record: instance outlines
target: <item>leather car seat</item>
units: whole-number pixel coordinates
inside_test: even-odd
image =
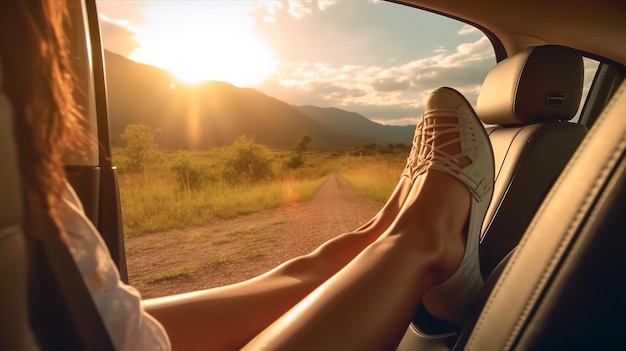
[[[473,326],[466,335],[462,335],[455,349],[472,350],[602,350],[623,349],[626,344],[626,280],[623,270],[626,265],[626,245],[624,209],[626,205],[626,97],[626,83],[622,83],[547,196],[499,278]]]
[[[476,108],[477,114],[484,123],[492,126],[487,129],[493,147],[496,170],[494,193],[484,224],[480,248],[481,272],[486,279],[500,261],[516,246],[546,195],[587,133],[587,128],[581,124],[569,122],[577,113],[581,99],[583,84],[583,65],[581,53],[563,46],[547,45],[532,48],[501,61],[488,74],[481,89]]]
[[[483,225],[480,248],[481,271],[487,283],[482,294],[482,301],[476,302],[479,307],[485,299],[498,276],[499,270],[492,274],[498,265],[505,260],[516,246],[548,192],[587,133],[587,127],[569,121],[576,115],[581,99],[583,84],[583,65],[581,53],[562,46],[547,45],[528,49],[499,62],[488,74],[481,89],[476,109],[477,115],[485,124],[494,150],[495,174],[494,194]],[[416,312],[413,322],[397,350],[449,350],[454,346],[460,327],[432,318],[422,306]]]
[[[28,315],[27,272],[27,256],[26,241],[21,227],[22,219],[22,197],[19,179],[17,157],[13,129],[10,104],[4,92],[0,89],[0,193],[2,197],[0,204],[0,282],[0,309],[3,321],[0,328],[0,350],[34,350],[36,343],[29,324]],[[2,86],[2,70],[0,64],[0,86]]]

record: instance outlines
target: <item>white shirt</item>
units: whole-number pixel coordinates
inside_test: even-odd
[[[94,226],[85,215],[83,207],[72,187],[68,183],[62,197],[62,203],[60,210],[60,218],[68,235],[68,247],[89,290],[116,350],[170,350],[171,346],[165,330],[159,322],[143,310],[140,303],[141,298],[139,292],[132,287],[123,283],[120,279],[119,273],[102,238]]]
[[[139,350],[170,350],[171,346],[164,328],[152,317],[143,310],[140,303],[141,297],[137,290],[123,283],[120,279],[119,273],[104,242],[94,226],[85,215],[83,207],[71,186],[67,184],[63,194],[59,214],[65,230],[68,234],[68,247],[89,290],[115,348],[120,351]],[[1,117],[9,119],[11,111],[9,102],[2,90],[2,66],[0,61],[0,109]]]

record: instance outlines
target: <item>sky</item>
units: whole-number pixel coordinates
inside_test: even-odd
[[[379,123],[400,125],[415,124],[422,113],[426,95],[438,86],[446,85],[459,89],[474,105],[482,81],[495,60],[491,45],[485,36],[475,29],[460,22],[405,6],[381,1],[359,0],[317,0],[305,1],[283,0],[264,1],[244,0],[140,0],[97,0],[104,48],[134,60],[166,69],[181,80],[191,83],[207,80],[222,80],[240,87],[250,87],[293,105],[312,105],[338,108],[359,113]]]

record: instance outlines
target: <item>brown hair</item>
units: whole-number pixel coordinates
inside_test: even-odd
[[[65,29],[68,25],[66,0],[1,0],[0,5],[0,55],[3,73],[3,88],[13,106],[14,129],[18,151],[19,165],[24,196],[25,228],[27,235],[38,236],[42,231],[38,230],[39,219],[50,218],[59,226],[56,211],[58,201],[66,179],[62,162],[63,151],[73,142],[82,139],[75,134],[83,135],[80,114],[73,96],[75,83],[71,65],[68,39],[65,34]]]

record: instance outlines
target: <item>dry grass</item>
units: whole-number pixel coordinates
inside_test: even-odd
[[[394,189],[405,166],[405,156],[393,154],[381,157],[353,158],[347,161],[342,169],[341,173],[352,186],[360,193],[367,197],[380,202],[385,202],[389,197]]]
[[[338,171],[362,194],[377,201],[385,201],[393,189],[404,166],[405,155],[401,154],[349,158],[342,154],[316,152],[306,154],[304,166],[297,169],[290,169],[283,167],[283,161],[289,154],[285,152],[273,152],[273,175],[270,179],[253,184],[232,185],[223,180],[214,181],[196,190],[184,190],[178,185],[175,175],[167,169],[168,161],[176,157],[175,153],[162,153],[158,163],[150,166],[143,174],[131,174],[120,172],[120,183],[124,230],[127,237],[148,233],[206,225],[215,220],[236,217],[306,200],[312,196],[330,173]],[[193,161],[207,163],[219,159],[216,151],[191,153]],[[255,256],[255,251],[251,247],[245,255]],[[116,154],[123,155],[123,150],[116,150]]]

